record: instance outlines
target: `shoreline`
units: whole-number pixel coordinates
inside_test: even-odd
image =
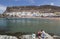
[[[8,18],[28,18],[39,19],[43,19],[54,20],[60,20],[60,17],[7,17],[6,18],[10,19]],[[4,18],[5,18],[5,17],[4,17]]]

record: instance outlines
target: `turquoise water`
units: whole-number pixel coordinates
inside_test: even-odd
[[[32,18],[8,18],[10,19],[6,18],[0,18],[0,29],[3,30],[8,30],[10,32],[37,32],[42,29],[49,33],[54,33],[60,35],[60,20],[53,20],[49,19],[51,20],[47,19],[43,19],[37,18],[39,19],[34,18],[36,19]]]

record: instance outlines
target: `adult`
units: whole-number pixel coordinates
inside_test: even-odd
[[[42,32],[40,30],[38,33],[38,38],[41,39],[41,36]]]
[[[44,39],[46,38],[46,34],[44,30],[41,30],[42,34],[41,33],[41,38]]]

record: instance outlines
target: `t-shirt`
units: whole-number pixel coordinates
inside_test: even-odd
[[[46,33],[43,31],[41,35],[41,37],[46,37]]]
[[[32,37],[35,38],[36,36],[36,34],[32,34]]]
[[[41,36],[41,32],[38,32],[38,36]]]

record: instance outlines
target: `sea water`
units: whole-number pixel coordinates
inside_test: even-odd
[[[39,18],[35,19],[37,18],[0,18],[0,29],[2,30],[6,30],[8,32],[37,32],[42,29],[48,33],[53,33],[59,35],[60,35],[60,20],[47,19],[43,19]]]

